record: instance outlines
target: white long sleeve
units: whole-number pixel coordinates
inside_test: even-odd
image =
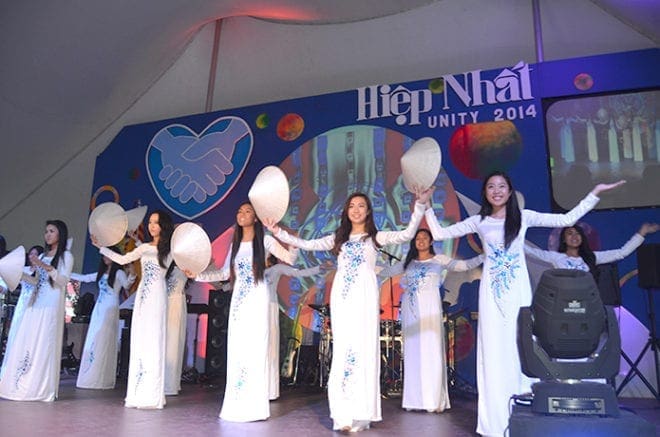
[[[644,237],[637,233],[635,233],[621,248],[617,249],[602,251],[595,251],[594,253],[596,257],[596,264],[605,264],[621,260],[629,255],[644,243]]]
[[[597,204],[600,199],[596,196],[590,193],[579,203],[579,204],[569,211],[563,214],[541,213],[529,210],[523,210],[528,227],[564,227],[574,225],[578,220],[592,209]]]
[[[405,229],[400,231],[378,231],[375,238],[378,243],[382,245],[397,244],[401,244],[410,241],[414,236],[424,215],[424,213],[426,206],[416,201],[410,221]]]

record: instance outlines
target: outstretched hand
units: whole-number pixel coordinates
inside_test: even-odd
[[[183,269],[182,272],[190,279],[195,279],[195,275],[196,276],[191,270],[187,269]]]
[[[660,228],[660,224],[656,223],[645,223],[639,228],[641,229],[637,232],[644,238],[647,234],[657,232]]]
[[[271,233],[276,234],[278,233],[280,228],[279,227],[274,219],[270,218],[265,218],[262,222],[263,224]]]
[[[626,183],[626,180],[620,180],[618,181],[613,183],[607,184],[603,184],[603,183],[596,185],[592,191],[592,195],[593,194],[597,196],[600,193],[606,191],[616,188]]]

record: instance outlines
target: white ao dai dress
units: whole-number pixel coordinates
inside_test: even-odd
[[[465,261],[453,259],[442,253],[425,260],[412,260],[404,271],[404,261],[382,270],[378,275],[385,277],[403,274],[401,285],[404,289],[401,299],[401,322],[404,345],[404,370],[402,407],[406,409],[418,409],[433,412],[440,412],[451,407],[448,391],[445,340],[445,331],[443,321],[443,311],[440,293],[444,270],[459,271],[466,271],[476,267],[483,262],[483,256],[478,256]]]
[[[227,376],[223,403],[219,416],[224,420],[235,422],[246,422],[264,420],[270,416],[269,397],[269,294],[267,282],[255,280],[252,267],[253,259],[253,241],[241,242],[234,260],[235,281],[231,298],[227,338]],[[231,246],[223,266],[220,270],[201,272],[195,279],[202,282],[215,282],[230,279]],[[294,260],[293,256],[270,235],[266,235],[263,240],[267,259],[269,252],[281,260],[291,264]]]
[[[181,377],[183,365],[183,359],[186,337],[187,309],[185,287],[188,279],[182,271],[176,266],[167,279],[168,310],[167,317],[167,330],[165,364],[165,395],[175,395],[179,393],[181,389]]]
[[[90,319],[89,326],[85,340],[76,386],[80,388],[95,389],[114,389],[116,381],[117,359],[118,352],[119,306],[119,294],[122,288],[128,289],[135,280],[135,276],[127,276],[123,270],[118,269],[115,278],[112,288],[108,282],[108,272],[104,273],[98,281],[98,295]],[[96,282],[98,273],[93,273],[84,275],[72,274],[72,279],[81,282]]]
[[[49,272],[40,267],[36,267],[36,277],[23,274],[23,281],[35,283],[36,300],[26,308],[9,352],[6,357],[0,383],[0,397],[13,400],[26,401],[54,401],[58,396],[64,324],[64,307],[66,288],[73,267],[74,259],[70,251],[65,251],[56,268]],[[52,258],[41,254],[40,259],[47,264],[51,264]]]
[[[532,294],[524,253],[524,239],[528,227],[559,227],[570,226],[595,206],[599,199],[591,193],[567,214],[554,214],[540,213],[530,210],[522,210],[521,226],[518,234],[507,249],[504,245],[504,220],[490,217],[471,216],[458,223],[442,228],[432,210],[426,211],[426,219],[434,238],[440,240],[459,237],[476,232],[482,241],[485,256],[482,277],[479,287],[477,349],[478,424],[476,432],[482,435],[502,436],[508,425],[510,396],[531,391],[532,380],[522,373],[517,345],[517,319],[519,308],[531,306]]]
[[[375,270],[378,252],[372,239],[362,240],[367,234],[354,234],[342,246],[337,261],[337,269],[331,289],[330,302],[330,311],[332,319],[333,350],[330,374],[328,382],[328,397],[333,429],[338,430],[349,427],[354,430],[369,428],[370,422],[381,421],[381,401],[379,377],[380,367],[380,352],[379,333],[380,310],[379,287]],[[425,206],[416,202],[409,226],[403,231],[377,232],[375,239],[381,245],[400,244],[411,240],[422,218]],[[305,240],[292,236],[280,229],[276,237],[282,241],[305,250],[331,250],[334,245],[334,234],[316,240]]]
[[[5,353],[3,359],[2,367],[0,370],[0,379],[5,368],[4,364],[7,358],[17,332],[18,332],[21,321],[33,292],[35,288],[35,285],[27,281],[22,280],[20,283],[20,294],[12,316],[9,330],[7,336],[5,347]],[[23,270],[24,274],[31,276],[34,272],[31,266],[26,266]]]
[[[121,265],[140,259],[142,275],[136,294],[131,323],[129,370],[125,406],[129,408],[160,409],[165,405],[164,384],[167,299],[166,282],[165,277],[167,269],[159,265],[157,246],[150,244],[142,244],[131,252],[121,255],[105,247],[100,249],[100,253]],[[170,264],[172,256],[168,255],[166,265]]]

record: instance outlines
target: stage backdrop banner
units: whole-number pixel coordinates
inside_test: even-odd
[[[527,209],[558,212],[570,208],[598,182],[627,178],[628,184],[615,194],[605,196],[597,211],[584,219],[602,233],[593,239],[605,248],[618,248],[645,221],[657,221],[660,134],[659,89],[660,49],[639,51],[534,64],[523,61],[498,69],[469,71],[405,83],[371,85],[347,91],[181,117],[125,127],[97,159],[90,208],[105,201],[117,201],[127,210],[139,205],[170,211],[175,222],[192,221],[203,226],[213,242],[215,264],[220,265],[226,255],[229,228],[234,224],[237,207],[244,200],[257,173],[267,165],[277,165],[286,173],[291,190],[288,211],[281,224],[308,239],[334,232],[345,198],[354,191],[363,191],[371,198],[378,229],[397,230],[407,225],[415,197],[403,185],[399,158],[418,138],[433,137],[441,147],[442,167],[436,181],[433,206],[439,219],[448,225],[472,214],[481,200],[481,180],[494,169],[508,172]],[[326,277],[282,278],[279,287],[281,308],[293,319],[300,309],[302,326],[318,331],[318,315],[305,304],[328,302],[331,275]],[[444,298],[456,308],[477,312],[474,274],[448,280]],[[468,259],[481,250],[477,237],[435,243],[436,252]],[[395,319],[400,288],[397,280],[383,284],[383,317]],[[302,252],[297,266],[311,267],[333,257],[326,252]],[[636,289],[628,300],[640,319],[645,320],[642,292]],[[543,248],[548,247],[549,230],[530,230],[527,237]],[[85,259],[86,271],[96,265],[99,252],[88,243]],[[621,274],[634,270],[634,260],[626,260],[619,265]],[[408,246],[384,248],[398,257],[404,257]],[[457,344],[463,358],[474,352],[471,345]],[[467,331],[457,342],[474,342],[474,333]],[[468,311],[463,327],[475,326]]]

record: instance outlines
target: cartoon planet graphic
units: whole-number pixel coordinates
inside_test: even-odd
[[[573,83],[576,89],[583,91],[589,90],[593,87],[594,83],[593,78],[589,74],[585,73],[581,73],[575,76]]]
[[[488,122],[464,125],[456,129],[452,135],[449,144],[449,153],[451,161],[458,170],[467,177],[473,179],[482,179],[494,170],[506,171],[517,162],[522,152],[523,145],[521,136],[516,127],[511,121],[500,121],[496,122]]]
[[[444,79],[442,78],[437,78],[432,80],[431,80],[428,87],[430,91],[434,94],[439,94],[444,92]]]
[[[293,113],[288,113],[281,118],[278,122],[277,127],[277,134],[279,138],[285,141],[292,141],[298,138],[302,133],[304,129],[304,121],[300,115]]]
[[[270,119],[267,113],[262,113],[257,116],[255,123],[256,125],[259,129],[262,129],[267,128],[270,123]]]

